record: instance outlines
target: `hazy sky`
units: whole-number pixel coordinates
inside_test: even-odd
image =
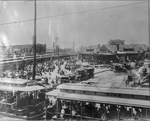
[[[53,1],[49,2],[43,1],[37,1],[37,17],[39,18],[41,17],[54,16],[56,17],[50,17],[45,19],[41,19],[37,21],[37,43],[47,43],[48,47],[52,46],[52,43],[57,36],[59,43],[61,47],[72,47],[74,41],[76,48],[82,45],[83,46],[93,45],[100,44],[105,44],[111,39],[123,39],[127,43],[139,43],[148,44],[148,13],[147,2],[133,5],[129,5],[127,4],[132,4],[137,2],[114,2],[106,1],[108,2],[100,1],[59,1],[55,2]],[[4,25],[0,25],[0,40],[6,45],[27,44],[31,44],[33,41],[33,21],[27,21],[29,22],[24,22],[13,24]],[[23,2],[15,1],[0,1],[0,24],[19,21],[29,19],[33,19],[34,15],[34,1],[27,2],[21,1]],[[69,13],[77,13],[79,14],[74,14],[66,15],[65,14]],[[91,11],[89,12],[79,13],[83,11]],[[114,6],[119,6],[121,7],[111,8]],[[121,6],[123,5],[127,5],[129,6]],[[61,15],[63,16],[56,16]]]

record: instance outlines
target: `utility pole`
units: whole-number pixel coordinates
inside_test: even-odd
[[[149,41],[148,42],[150,48],[150,1],[148,0],[148,39]]]
[[[34,0],[34,35],[33,46],[34,58],[33,63],[33,67],[32,80],[35,80],[36,70],[35,71],[36,67],[36,0]]]
[[[148,42],[150,48],[150,0],[148,0],[148,36],[149,44]],[[149,90],[150,88],[150,82],[149,84]]]

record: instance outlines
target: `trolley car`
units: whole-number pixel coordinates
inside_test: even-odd
[[[57,105],[53,106],[53,111],[50,110],[50,108],[47,108],[47,118],[65,119],[86,120],[98,120],[102,121],[107,120],[123,120],[140,119],[138,120],[146,119],[150,119],[150,95],[149,90],[144,88],[140,89],[130,88],[113,88],[99,87],[95,85],[97,84],[91,85],[93,84],[85,84],[81,83],[75,84],[71,83],[69,84],[63,84],[58,86],[57,89],[47,93],[45,94],[49,97],[53,97],[57,99],[56,104]]]
[[[32,83],[31,81],[22,79],[0,78],[0,115],[3,117],[7,117],[17,119],[33,120],[38,119],[43,119],[43,117],[45,114],[45,99],[44,87],[38,86],[37,85]]]

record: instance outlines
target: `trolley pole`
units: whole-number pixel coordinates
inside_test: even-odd
[[[36,67],[36,0],[34,0],[34,34],[33,47],[34,56],[33,63],[33,69],[32,80],[35,80],[36,70],[35,71]]]

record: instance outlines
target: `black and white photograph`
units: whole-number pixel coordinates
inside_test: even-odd
[[[150,121],[150,0],[63,0],[0,0],[0,121],[25,121],[29,120],[42,121]]]

